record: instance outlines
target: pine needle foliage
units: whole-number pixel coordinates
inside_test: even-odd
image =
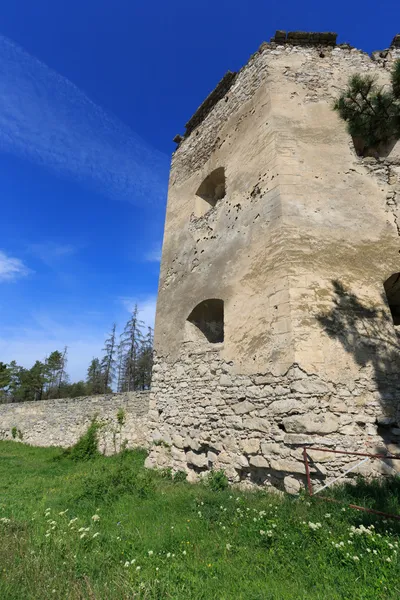
[[[400,60],[395,63],[391,75],[391,90],[386,90],[377,84],[374,78],[368,75],[355,75],[350,78],[347,88],[334,103],[334,109],[347,124],[348,133],[354,138],[361,140],[364,147],[362,153],[371,150],[378,150],[381,146],[393,141],[400,139]]]

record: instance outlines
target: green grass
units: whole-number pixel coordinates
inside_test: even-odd
[[[283,499],[265,492],[239,493],[232,488],[215,491],[209,487],[172,481],[169,476],[143,469],[144,451],[126,452],[119,456],[74,462],[57,449],[40,449],[13,442],[0,442],[0,596],[1,600],[93,599],[116,600],[129,599],[214,600],[277,600],[396,599],[400,597],[399,525],[331,503],[311,501],[306,497]],[[400,511],[400,481],[393,480],[380,486],[362,485],[337,491],[342,498],[380,507],[387,503],[393,511]],[[351,528],[367,527],[376,526],[367,533],[361,529],[352,533]]]

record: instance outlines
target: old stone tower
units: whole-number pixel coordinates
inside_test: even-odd
[[[369,55],[346,44],[336,45],[336,34],[277,33],[269,45],[265,42],[238,73],[227,73],[186,125],[186,131],[172,158],[155,331],[156,353],[150,411],[154,442],[147,465],[186,470],[192,477],[211,468],[224,470],[232,481],[250,480],[296,491],[304,481],[303,445],[367,451],[394,451],[400,442],[399,403],[399,356],[396,326],[400,321],[400,243],[397,206],[400,201],[400,144],[395,145],[378,157],[361,157],[331,104],[354,73],[371,74],[387,85],[391,67],[400,54],[400,36],[396,36],[390,49]],[[349,466],[345,458],[310,451],[313,479],[330,478]]]

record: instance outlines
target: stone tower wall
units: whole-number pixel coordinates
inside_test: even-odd
[[[393,452],[400,442],[398,380],[399,362],[398,341],[382,284],[393,273],[400,270],[398,216],[400,169],[400,144],[379,158],[359,158],[344,125],[332,110],[332,104],[353,73],[372,74],[383,84],[388,84],[390,68],[400,52],[397,48],[370,56],[348,46],[263,44],[200,124],[183,139],[173,157],[164,240],[155,335],[156,358],[149,412],[154,438],[166,442],[153,448],[147,464],[187,470],[193,478],[210,468],[224,468],[232,481],[253,480],[296,491],[305,479],[300,447],[309,445],[371,451],[386,449]],[[223,344],[212,344],[194,337],[186,319],[196,305],[207,297],[224,299],[225,338]],[[225,166],[226,196],[203,217],[194,216],[195,192],[208,174],[219,166]],[[322,481],[348,467],[348,461],[314,451],[313,477]],[[369,468],[391,469],[390,460],[387,465]]]

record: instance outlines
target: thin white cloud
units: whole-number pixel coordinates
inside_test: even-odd
[[[58,244],[54,242],[42,242],[42,243],[29,244],[28,249],[31,254],[38,258],[44,263],[49,266],[53,266],[54,264],[67,257],[74,255],[78,249],[74,246],[70,244]]]
[[[31,271],[20,259],[13,257],[9,256],[4,252],[0,250],[0,282],[9,281],[13,281],[21,277],[28,275]]]
[[[127,126],[95,104],[69,80],[54,71],[5,37],[0,36],[0,150],[25,158],[54,172],[80,182],[111,198],[140,203],[165,201],[169,163],[168,157],[148,145]]]
[[[161,261],[162,251],[162,244],[156,244],[154,247],[145,254],[144,258],[146,262],[155,262],[159,263]]]
[[[124,297],[120,299],[122,304],[128,312],[132,312],[136,304],[138,308],[138,315],[139,319],[143,321],[146,327],[150,326],[150,327],[154,328],[154,326],[156,309],[157,295],[153,295],[146,297],[142,298],[138,297]]]

